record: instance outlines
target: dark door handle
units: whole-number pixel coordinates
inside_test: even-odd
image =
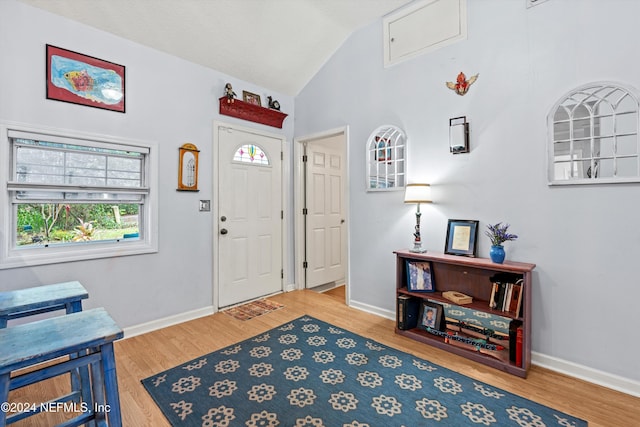
[[[220,230],[220,234],[225,235],[228,233],[228,230],[224,228]]]

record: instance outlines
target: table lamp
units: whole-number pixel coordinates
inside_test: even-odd
[[[406,184],[404,203],[413,203],[417,204],[416,218],[416,222],[414,236],[414,247],[409,251],[420,253],[426,252],[426,249],[423,250],[420,232],[420,219],[421,215],[420,208],[420,203],[428,203],[432,202],[431,197],[431,189],[429,184],[416,183],[414,184]]]

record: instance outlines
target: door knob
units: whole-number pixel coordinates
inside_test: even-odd
[[[225,235],[228,233],[228,230],[224,228],[220,230],[220,234]]]
[[[221,216],[220,220],[223,222],[225,222],[227,220],[226,216]]]

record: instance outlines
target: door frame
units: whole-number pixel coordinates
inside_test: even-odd
[[[212,235],[213,257],[212,263],[213,311],[218,313],[219,309],[220,272],[219,265],[220,242],[219,225],[219,184],[220,180],[219,173],[220,169],[219,142],[219,128],[229,128],[244,132],[281,140],[282,163],[281,168],[281,210],[283,214],[281,232],[281,243],[283,276],[281,280],[281,291],[286,291],[288,280],[288,248],[286,236],[287,232],[288,213],[286,208],[289,198],[290,174],[289,159],[286,136],[282,134],[273,133],[250,127],[241,126],[236,124],[214,120],[213,125],[212,169],[212,186],[214,193],[212,197]]]
[[[349,125],[340,127],[300,137],[294,138],[294,206],[295,236],[294,243],[295,247],[294,260],[296,284],[296,289],[305,289],[306,285],[303,264],[305,256],[305,219],[303,213],[305,190],[304,186],[305,174],[303,160],[304,144],[336,135],[344,135],[344,142],[342,154],[344,160],[343,201],[346,231],[345,246],[345,292],[346,304],[350,306],[350,280],[349,255],[350,241],[349,206]]]

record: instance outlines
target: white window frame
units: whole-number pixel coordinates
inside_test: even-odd
[[[5,236],[0,243],[0,269],[40,265],[83,260],[153,253],[158,252],[158,147],[156,143],[74,131],[39,127],[24,124],[1,122],[0,127],[0,160],[3,164],[0,168],[0,178],[3,187],[0,193],[0,233]],[[41,139],[45,141],[49,137],[56,140],[71,139],[78,141],[87,141],[87,145],[96,144],[116,149],[123,146],[136,147],[149,152],[145,161],[145,185],[149,190],[140,209],[141,222],[145,228],[139,239],[92,242],[88,244],[55,245],[32,247],[16,247],[13,237],[15,222],[12,203],[12,191],[9,184],[12,180],[10,162],[14,161],[11,149],[10,134],[25,133],[42,135]]]

